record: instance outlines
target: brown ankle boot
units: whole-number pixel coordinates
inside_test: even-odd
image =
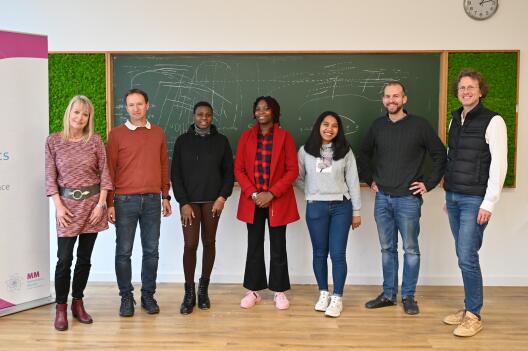
[[[67,310],[67,304],[56,304],[56,315],[54,325],[55,329],[60,331],[64,331],[68,329]]]
[[[73,317],[77,319],[80,322],[85,324],[89,324],[93,323],[93,320],[91,316],[85,311],[82,299],[73,298],[72,300],[71,309]]]

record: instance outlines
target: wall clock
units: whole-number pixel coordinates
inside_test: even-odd
[[[495,14],[497,10],[498,6],[498,0],[463,0],[464,9],[467,15],[472,18],[478,20],[484,20],[489,18]]]

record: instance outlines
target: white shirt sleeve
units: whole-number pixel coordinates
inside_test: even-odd
[[[491,120],[486,130],[485,138],[490,150],[491,156],[491,161],[486,192],[480,208],[492,212],[496,204],[499,200],[501,191],[504,183],[507,171],[507,132],[506,125],[502,117],[496,114]]]

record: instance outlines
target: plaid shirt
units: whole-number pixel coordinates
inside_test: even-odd
[[[259,131],[257,138],[257,149],[255,161],[254,166],[254,175],[257,192],[264,192],[269,191],[269,186],[270,170],[272,153],[273,139],[273,126],[265,136]]]

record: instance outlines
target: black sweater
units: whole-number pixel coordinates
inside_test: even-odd
[[[380,191],[395,196],[402,196],[413,195],[409,188],[414,181],[423,181],[428,191],[434,188],[444,175],[446,163],[446,149],[431,125],[424,118],[408,114],[404,118],[396,122],[392,122],[387,115],[377,118],[372,124],[362,144],[358,160],[360,179],[370,184],[375,181]],[[431,172],[428,177],[424,178],[422,167],[427,152],[433,161]]]
[[[202,137],[196,134],[192,124],[186,133],[179,136],[174,145],[171,170],[171,180],[175,197],[181,206],[195,202],[214,202],[220,195],[226,199],[231,195],[234,183],[233,166],[233,154],[228,139],[217,131],[215,126],[211,125],[210,134]]]

